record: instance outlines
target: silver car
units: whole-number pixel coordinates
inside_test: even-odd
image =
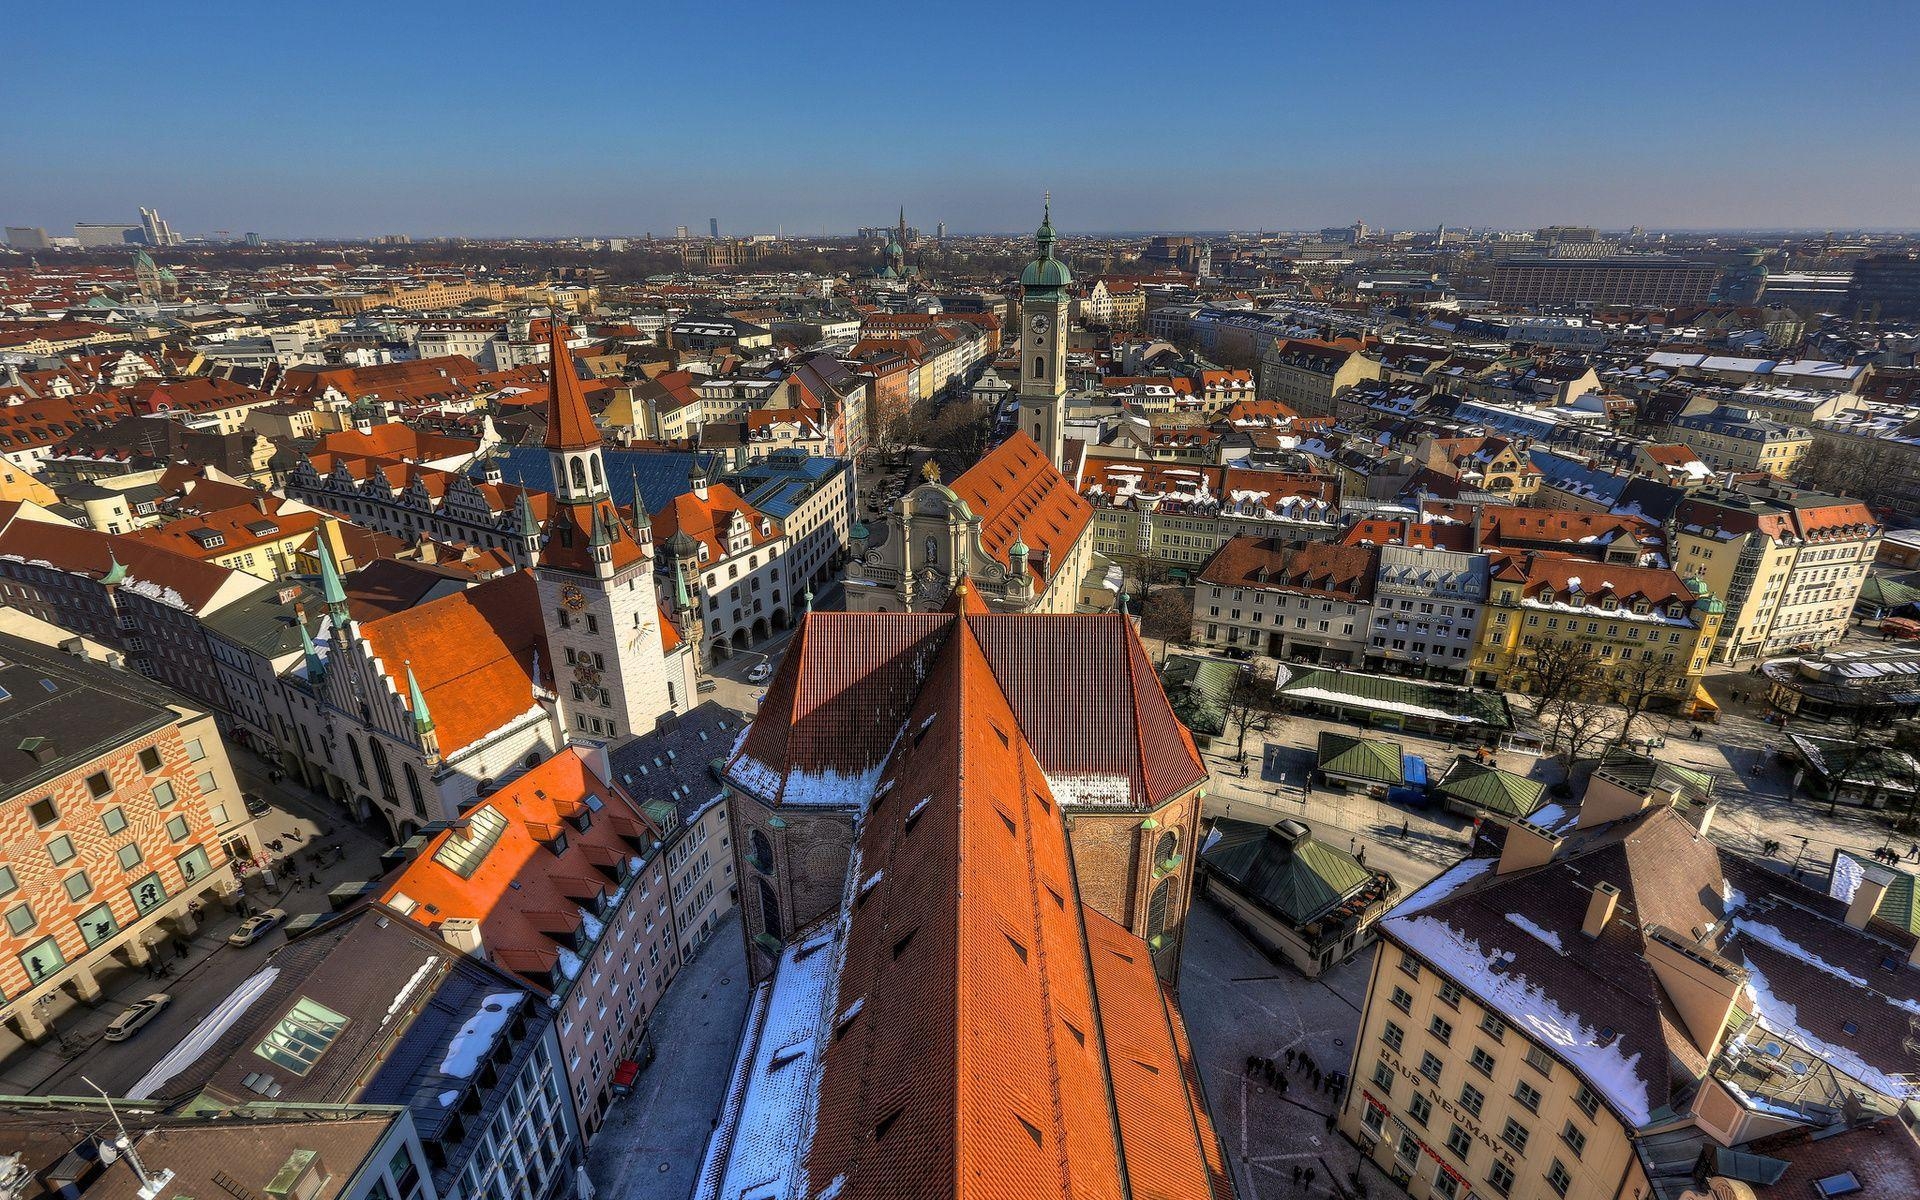
[[[154,1019],[172,1003],[172,997],[164,992],[149,995],[134,1003],[110,1023],[103,1034],[104,1040],[112,1042],[124,1041],[133,1036]]]

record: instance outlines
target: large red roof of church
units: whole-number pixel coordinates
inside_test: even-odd
[[[859,800],[864,809],[842,911],[828,917],[833,948],[824,949],[818,933],[801,933],[775,976],[771,1006],[818,1004],[812,1037],[783,1051],[813,1061],[780,1068],[811,1079],[800,1094],[751,1089],[716,1135],[718,1195],[734,1196],[735,1174],[793,1179],[784,1157],[841,1200],[920,1196],[977,1198],[1157,1195],[1224,1200],[1231,1192],[1216,1135],[1200,1093],[1179,1015],[1154,975],[1147,943],[1080,902],[1059,794],[993,646],[993,634],[1024,625],[1072,650],[1071,622],[1133,639],[1125,618],[835,613],[808,617],[827,664],[864,640],[913,661],[892,679],[912,696],[878,721],[894,734],[885,765]],[[794,960],[801,951],[836,956],[826,971]],[[783,1142],[767,1135],[810,1107]],[[1123,726],[1109,726],[1107,736],[1135,743]],[[782,718],[764,705],[755,726]],[[805,670],[786,670],[789,686],[801,684]],[[796,1020],[783,1008],[781,1038]]]
[[[948,485],[982,521],[980,539],[988,555],[1006,567],[1010,548],[1018,537],[1030,547],[1029,564],[1043,584],[1065,563],[1092,517],[1092,505],[1079,495],[1071,482],[1049,461],[1045,452],[1026,433],[1017,431]]]
[[[762,797],[796,805],[846,797],[819,782],[865,776],[885,761],[936,655],[963,620],[979,643],[1039,761],[1056,782],[1073,785],[1075,797],[1097,791],[1089,781],[1108,781],[1112,803],[1154,808],[1204,780],[1207,772],[1188,733],[1175,717],[1130,621],[1120,615],[978,615],[815,612],[804,618],[728,771],[736,781]]]

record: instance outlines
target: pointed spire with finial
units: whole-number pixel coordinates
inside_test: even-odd
[[[115,551],[110,544],[109,549],[110,568],[100,579],[100,583],[105,586],[116,586],[124,582],[127,576],[127,568],[118,561]]]
[[[644,542],[650,540],[651,519],[638,478],[637,469],[631,473],[633,526],[633,532],[636,540]]]
[[[406,673],[409,696],[409,705],[416,732],[424,735],[433,731],[434,722],[429,711],[421,688],[409,661],[406,665]]]
[[[303,658],[309,683],[316,686],[322,681],[325,671],[325,662],[311,636],[306,624],[304,608],[296,611],[296,621],[299,626],[302,645]]]
[[[810,586],[805,591],[803,600],[805,612],[810,614],[813,610],[814,593]]]
[[[344,633],[349,617],[347,597],[333,555],[332,549],[323,525],[318,539],[323,598],[333,619],[336,629]]]

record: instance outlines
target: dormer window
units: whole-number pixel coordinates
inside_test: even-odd
[[[1550,604],[1554,603],[1555,597],[1554,589],[1550,588],[1542,588],[1539,594],[1539,601],[1543,604]]]
[[[1649,613],[1650,607],[1647,601],[1643,600],[1639,600],[1634,603],[1631,610],[1636,614],[1641,615],[1645,615]]]
[[[1675,603],[1668,608],[1668,615],[1674,619],[1678,619],[1684,616],[1684,609],[1682,605]]]
[[[1617,600],[1611,596],[1606,596],[1601,601],[1601,607],[1603,611],[1611,612],[1616,610],[1618,606]]]
[[[1575,607],[1579,607],[1583,606],[1585,597],[1584,593],[1577,588],[1569,594],[1568,603]]]

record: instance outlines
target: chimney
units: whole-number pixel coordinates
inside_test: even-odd
[[[1707,802],[1695,806],[1694,811],[1689,815],[1698,835],[1703,838],[1708,836],[1717,811],[1717,802]]]
[[[443,941],[457,950],[475,957],[483,957],[483,941],[480,923],[476,918],[458,917],[447,919],[440,924],[440,931]]]
[[[1551,861],[1561,842],[1560,838],[1541,827],[1525,821],[1511,820],[1502,822],[1506,827],[1505,843],[1495,873],[1501,875],[1545,865]]]
[[[1862,877],[1855,890],[1846,914],[1846,923],[1857,929],[1865,930],[1885,895],[1893,878],[1891,872],[1877,867],[1868,867],[1863,870]]]
[[[1595,940],[1603,931],[1612,918],[1617,905],[1620,893],[1618,888],[1608,882],[1600,882],[1593,888],[1582,929],[1583,936]]]

